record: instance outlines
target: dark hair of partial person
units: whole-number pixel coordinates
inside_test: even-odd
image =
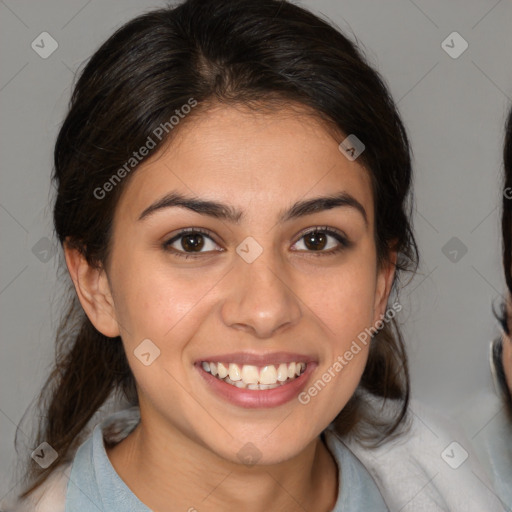
[[[512,296],[512,202],[512,108],[509,112],[506,124],[503,155],[503,162],[504,172],[502,202],[502,220],[501,224],[502,236],[502,257],[505,279],[509,295]]]
[[[54,181],[56,188],[54,225],[58,240],[82,252],[90,265],[107,268],[113,215],[121,193],[135,172],[136,168],[100,200],[93,192],[104,185],[161,124],[167,122],[176,110],[193,98],[197,106],[153,151],[168,143],[183,123],[192,123],[213,105],[240,105],[271,114],[287,106],[297,106],[325,123],[340,142],[350,134],[355,134],[367,147],[358,160],[370,175],[375,209],[375,242],[379,267],[387,261],[390,248],[399,253],[393,290],[396,294],[401,274],[417,270],[418,253],[411,226],[412,184],[411,152],[405,129],[381,76],[368,65],[360,49],[329,22],[286,0],[190,0],[146,13],[123,25],[95,52],[81,72],[72,94],[69,109],[57,138],[54,154]],[[114,394],[137,406],[135,384],[120,338],[109,338],[96,331],[75,296],[63,318],[56,337],[56,363],[37,401],[42,417],[33,447],[46,440],[60,456],[48,469],[42,469],[27,456],[27,482],[22,497],[32,492],[61,464],[72,459],[73,452],[84,439],[92,417]],[[396,434],[405,423],[409,394],[408,361],[398,324],[393,318],[373,338],[368,360],[357,392],[333,422],[341,435],[356,431],[357,425],[373,425],[376,431],[359,436],[375,445]],[[398,405],[394,415],[384,422],[365,397],[375,395]]]
[[[512,394],[508,386],[507,380],[503,363],[503,343],[506,342],[511,343],[510,339],[503,339],[503,337],[494,338],[491,348],[491,353],[492,363],[495,375],[495,380],[498,387],[498,391],[503,399],[505,406],[505,412],[511,422],[512,420]]]
[[[508,114],[505,130],[503,157],[504,178],[503,182],[501,230],[502,234],[502,258],[508,297],[501,302],[498,311],[494,310],[495,315],[501,325],[503,332],[506,336],[494,341],[492,355],[496,376],[509,418],[512,422],[512,394],[507,384],[503,363],[503,343],[512,343],[510,335],[512,313],[509,309],[508,304],[512,303],[512,181],[512,108]]]

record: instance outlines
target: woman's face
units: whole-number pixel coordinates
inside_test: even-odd
[[[326,428],[353,395],[365,366],[369,346],[358,341],[358,336],[382,317],[393,276],[392,264],[378,270],[374,237],[374,210],[369,173],[356,161],[350,161],[338,150],[338,143],[320,122],[310,116],[286,111],[267,114],[225,106],[202,113],[182,126],[168,149],[141,165],[125,188],[115,212],[111,255],[107,271],[112,300],[111,316],[115,318],[137,385],[143,422],[183,435],[224,458],[235,462],[252,457],[263,463],[276,463],[299,453]],[[106,315],[96,326],[115,336]],[[233,385],[208,372],[208,368],[232,379]],[[255,389],[257,382],[270,383],[271,389]],[[178,197],[190,206],[175,206]],[[318,380],[316,394],[308,391]],[[340,199],[330,205],[325,198]]]

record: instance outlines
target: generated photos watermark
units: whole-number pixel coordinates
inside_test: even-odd
[[[358,334],[357,339],[353,340],[351,346],[342,355],[338,355],[335,361],[309,388],[298,395],[298,399],[301,404],[306,405],[310,402],[312,397],[314,397],[325,388],[327,384],[337,376],[362,349],[361,345],[366,346],[371,339],[383,328],[385,324],[391,321],[402,309],[402,305],[396,302],[385,313],[380,315],[380,319],[376,321],[372,327],[366,328],[362,332]]]
[[[136,166],[140,164],[145,157],[149,155],[151,151],[157,146],[157,141],[159,142],[177,126],[181,120],[185,118],[198,103],[194,98],[190,98],[187,103],[183,104],[180,108],[175,110],[176,115],[172,115],[168,121],[161,123],[158,127],[153,130],[152,134],[148,136],[144,144],[138,150],[133,152],[131,157],[100,187],[95,188],[93,192],[94,197],[99,200],[104,199],[108,193],[112,191]]]

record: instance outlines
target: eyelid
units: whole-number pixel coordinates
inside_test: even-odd
[[[167,240],[165,243],[169,243],[174,241],[182,236],[183,236],[190,233],[196,233],[203,234],[213,239],[213,233],[206,229],[207,228],[194,227],[190,227],[188,228],[184,228],[180,229],[177,233]]]
[[[317,226],[311,226],[302,230],[296,235],[298,239],[302,236],[311,232],[317,232],[315,231],[324,232],[333,232],[345,238],[348,238],[344,232],[336,228],[330,226],[324,225],[319,225]]]
[[[345,233],[339,229],[323,225],[325,226],[317,226],[306,228],[298,233],[296,236],[296,240],[293,245],[298,242],[301,238],[310,233],[319,232],[324,232],[337,239],[339,243],[345,247],[350,247],[354,244]],[[316,251],[321,253],[322,252],[329,253],[329,251]],[[315,251],[308,251],[314,253]]]
[[[213,251],[197,252],[198,253],[191,252],[187,252],[175,249],[171,247],[172,244],[184,236],[191,233],[204,235],[217,245],[219,245],[215,240],[212,233],[208,230],[204,228],[194,227],[189,228],[184,228],[180,230],[174,235],[170,238],[165,240],[162,245],[163,249],[179,257],[189,258],[193,258],[202,257],[212,252]],[[216,251],[219,252],[223,252],[224,249]]]

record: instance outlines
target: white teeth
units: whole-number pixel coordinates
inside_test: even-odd
[[[230,363],[229,366],[229,378],[233,381],[237,381],[241,380],[241,373],[239,368],[238,365],[234,364],[235,363]]]
[[[273,389],[280,386],[282,384],[249,384],[248,386],[247,384],[247,389],[254,390],[262,390]]]
[[[228,370],[222,363],[218,363],[217,368],[219,378],[221,379],[225,378],[228,374]]]
[[[257,367],[252,365],[243,365],[241,372],[241,377],[242,381],[246,384],[257,384],[259,380],[259,372]]]
[[[272,389],[293,380],[302,374],[306,368],[306,363],[299,362],[283,363],[277,365],[267,365],[261,368],[261,369],[254,365],[239,365],[235,363],[229,363],[211,362],[203,361],[201,364],[203,369],[208,372],[227,383],[243,389],[260,390]]]
[[[259,380],[261,384],[275,384],[277,380],[277,373],[276,369],[274,365],[270,365],[262,368],[260,372],[260,380]]]
[[[279,382],[283,382],[287,380],[288,378],[288,367],[285,363],[281,363],[278,368],[277,373],[277,379]]]

